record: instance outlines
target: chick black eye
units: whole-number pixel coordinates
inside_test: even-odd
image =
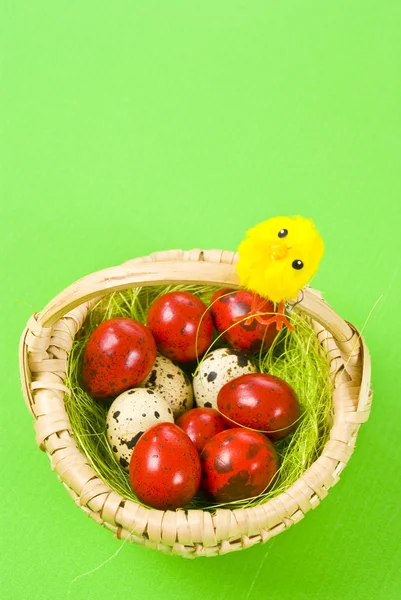
[[[288,231],[287,229],[283,229],[279,231],[278,236],[279,238],[283,238],[287,236],[288,235]]]
[[[294,260],[292,263],[292,267],[297,270],[301,270],[304,266],[304,263],[300,260]]]

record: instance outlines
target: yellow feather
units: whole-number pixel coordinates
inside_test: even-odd
[[[247,236],[238,246],[239,260],[237,264],[237,272],[242,286],[277,303],[286,300],[295,298],[300,290],[308,283],[316,271],[324,252],[324,243],[311,220],[296,215],[296,217],[276,217],[260,223],[247,232]]]

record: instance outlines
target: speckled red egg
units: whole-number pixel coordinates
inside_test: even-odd
[[[116,396],[122,392],[139,384],[149,373],[155,361],[156,355],[156,345],[150,330],[137,321],[127,318],[114,318],[101,323],[91,334],[84,352],[82,368],[82,378],[84,386],[90,395],[97,398],[104,398]]]
[[[158,298],[151,306],[148,312],[147,323],[156,341],[159,351],[168,358],[180,362],[190,362],[203,355],[211,344],[213,335],[213,323],[211,315],[207,310],[207,306],[196,296],[188,292],[170,292]],[[198,334],[197,345],[195,339]]]
[[[265,432],[268,437],[274,440],[283,438],[296,428],[300,415],[300,406],[296,393],[290,385],[280,378],[267,374],[247,374],[240,376],[224,385],[219,392],[217,400],[218,409],[233,422],[234,427],[239,425]]]
[[[206,444],[201,455],[201,464],[202,470],[201,487],[219,503],[229,502],[253,497],[263,492],[271,482],[278,468],[278,459],[276,451],[271,441],[264,434],[241,428],[234,428],[219,433]]]
[[[267,326],[260,324],[255,318],[248,324],[245,318],[251,311],[252,301],[253,297],[257,298],[258,313],[274,313],[274,307],[273,303],[249,291],[222,289],[215,293],[211,300],[211,310],[215,326],[219,334],[225,332],[222,338],[234,349],[252,352],[259,351],[263,343],[263,349],[269,348],[278,333],[275,322]]]
[[[176,423],[189,437],[195,445],[199,452],[200,452],[208,441],[218,433],[228,428],[226,420],[220,414],[216,409],[206,407],[204,408],[199,407],[187,411],[180,416]]]
[[[147,430],[138,441],[134,449],[131,459],[129,472],[132,489],[141,502],[151,507],[162,510],[174,510],[188,504],[198,490],[201,475],[200,460],[197,449],[184,431],[175,424],[167,423],[160,423]]]

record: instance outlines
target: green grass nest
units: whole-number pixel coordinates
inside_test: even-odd
[[[328,360],[323,354],[315,333],[307,318],[295,311],[290,316],[296,331],[283,330],[269,349],[252,356],[259,371],[281,377],[295,389],[301,404],[301,419],[295,432],[275,444],[280,458],[280,468],[272,484],[267,491],[254,498],[222,505],[213,504],[199,492],[186,508],[201,508],[212,512],[219,507],[243,508],[257,505],[280,494],[293,484],[320,455],[329,435],[331,408],[331,389]],[[102,321],[115,317],[129,317],[144,323],[148,309],[155,299],[168,291],[183,290],[197,294],[207,305],[216,288],[208,286],[156,286],[129,289],[125,291],[111,294],[100,301],[90,312],[82,328],[74,341],[68,363],[67,384],[71,391],[71,396],[66,405],[67,410],[77,444],[94,470],[105,483],[126,499],[138,501],[130,486],[128,475],[115,460],[107,439],[105,423],[109,405],[91,398],[80,385],[80,375],[82,354],[91,333]],[[225,345],[217,338],[212,349]]]

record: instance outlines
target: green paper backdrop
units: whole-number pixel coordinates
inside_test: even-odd
[[[5,600],[155,598],[182,600],[256,600],[260,598],[287,600],[393,600],[401,594],[400,435],[401,415],[398,312],[400,301],[401,3],[397,0],[339,0],[330,3],[319,0],[148,0],[24,1],[1,1],[1,293],[1,553],[2,596]],[[296,526],[266,544],[226,556],[188,561],[119,542],[78,510],[49,467],[48,459],[35,445],[32,421],[21,396],[17,359],[18,338],[28,318],[67,285],[88,273],[156,250],[194,247],[235,249],[248,226],[280,213],[313,217],[326,242],[326,254],[313,283],[341,315],[363,329],[372,308],[381,297],[364,330],[373,358],[374,403],[370,421],[361,429],[356,450],[339,483],[321,505]]]

